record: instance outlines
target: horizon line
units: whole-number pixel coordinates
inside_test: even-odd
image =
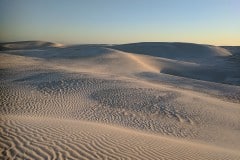
[[[59,41],[55,41],[39,40],[23,40],[21,41],[0,41],[0,43],[4,44],[5,43],[11,43],[28,42],[41,42],[52,43],[56,43],[66,45],[121,45],[130,44],[147,43],[178,43],[193,44],[202,45],[219,46],[240,46],[240,44],[238,45],[229,45],[223,44],[219,45],[207,43],[190,42],[188,41],[135,41],[131,42],[117,43],[83,43],[79,42],[79,43],[76,42],[72,43],[68,43]]]

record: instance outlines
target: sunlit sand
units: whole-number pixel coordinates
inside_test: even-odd
[[[0,75],[1,80],[0,87],[0,159],[157,159],[204,159],[215,160],[240,159],[240,63],[239,56],[240,47],[223,47],[186,43],[140,43],[121,45],[76,45],[70,46],[48,42],[31,41],[24,42],[2,43],[0,54]]]

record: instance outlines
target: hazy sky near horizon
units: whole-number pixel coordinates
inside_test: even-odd
[[[73,43],[121,43],[154,41],[175,42],[188,42],[209,44],[222,45],[240,45],[240,0],[35,0],[0,0],[0,41],[40,40],[58,42],[70,44]]]

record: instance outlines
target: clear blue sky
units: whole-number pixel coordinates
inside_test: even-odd
[[[67,43],[121,43],[150,41],[187,42],[203,43],[219,45],[240,45],[240,0],[63,0],[0,0],[0,41],[40,40]]]

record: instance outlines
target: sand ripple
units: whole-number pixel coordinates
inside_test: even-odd
[[[41,51],[32,49],[22,50],[9,50],[0,54],[0,159],[225,159],[240,159],[239,151],[240,145],[240,115],[239,98],[240,88],[237,86],[197,80],[159,73],[162,67],[170,67],[185,73],[185,69],[198,66],[198,64],[142,55],[133,54],[119,51],[100,46],[76,46],[61,48],[41,48]]]
[[[218,160],[221,159],[228,160],[239,159],[240,157],[239,153],[212,146],[207,146],[203,144],[199,144],[181,141],[137,132],[121,128],[80,121],[61,120],[57,119],[10,116],[7,117],[3,116],[0,123],[1,133],[0,139],[1,153],[0,155],[2,159],[180,159],[214,159]]]

